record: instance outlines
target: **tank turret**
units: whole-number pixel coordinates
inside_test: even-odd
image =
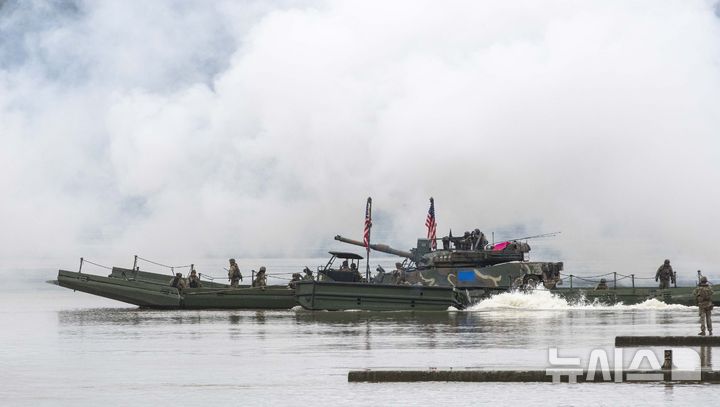
[[[494,246],[488,246],[483,233],[477,229],[472,232],[466,232],[463,236],[455,237],[451,235],[437,240],[443,240],[443,249],[432,251],[431,239],[418,238],[416,247],[407,251],[395,249],[385,244],[370,244],[369,247],[374,250],[407,258],[414,262],[418,268],[437,266],[484,266],[514,261],[525,261],[524,254],[530,251],[529,245],[524,242],[512,241],[504,242]],[[335,240],[354,245],[365,247],[363,242],[336,235]]]

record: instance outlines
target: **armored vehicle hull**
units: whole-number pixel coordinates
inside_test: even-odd
[[[59,270],[57,282],[59,286],[147,308],[160,309],[288,309],[297,305],[293,291],[284,286],[252,287],[244,286],[233,288],[223,284],[203,282],[203,288],[187,288],[180,291],[169,285],[170,276],[113,267],[112,273],[107,277],[63,270]]]
[[[480,267],[470,265],[446,267],[433,267],[421,268],[406,271],[408,283],[432,286],[467,288],[495,289],[507,290],[515,286],[531,284],[542,282],[552,282],[552,288],[555,284],[554,277],[562,267],[562,263],[533,262],[515,261]]]
[[[446,311],[450,306],[461,310],[467,305],[469,301],[465,294],[451,287],[435,287],[338,282],[320,281],[302,281],[296,287],[295,294],[297,301],[303,308],[311,310],[355,310],[400,311],[404,310],[417,311]]]

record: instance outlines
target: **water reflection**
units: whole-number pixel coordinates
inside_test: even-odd
[[[489,348],[520,349],[545,349],[549,346],[574,346],[580,339],[596,346],[611,346],[615,335],[638,334],[676,334],[684,329],[692,313],[675,311],[559,310],[490,310],[467,312],[316,312],[301,310],[274,311],[268,310],[143,310],[135,308],[118,309],[97,308],[93,309],[58,311],[57,315],[61,335],[78,335],[84,332],[81,328],[104,327],[128,336],[148,335],[148,329],[165,331],[169,335],[211,335],[219,332],[235,340],[245,340],[249,337],[261,342],[277,338],[294,338],[313,337],[343,349],[349,348],[363,350],[389,349],[400,346],[424,349]]]

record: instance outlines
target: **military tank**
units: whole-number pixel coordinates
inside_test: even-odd
[[[384,284],[401,282],[413,285],[419,284],[427,286],[449,286],[481,291],[473,296],[519,287],[527,287],[541,284],[550,289],[558,284],[563,266],[563,262],[531,262],[526,258],[531,249],[525,238],[505,241],[491,246],[479,228],[460,236],[446,236],[439,239],[443,248],[433,249],[433,241],[429,239],[419,238],[415,247],[407,251],[393,248],[385,244],[369,244],[370,249],[380,252],[394,255],[405,259],[393,273],[387,273],[379,267],[378,274],[372,279],[375,284]],[[337,235],[334,240],[350,244],[364,247],[364,243]]]

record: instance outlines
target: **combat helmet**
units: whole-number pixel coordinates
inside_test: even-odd
[[[707,277],[703,276],[700,279],[700,285],[707,285],[708,283]]]
[[[664,262],[665,265],[669,265],[670,264],[670,260],[669,259],[665,259]]]

